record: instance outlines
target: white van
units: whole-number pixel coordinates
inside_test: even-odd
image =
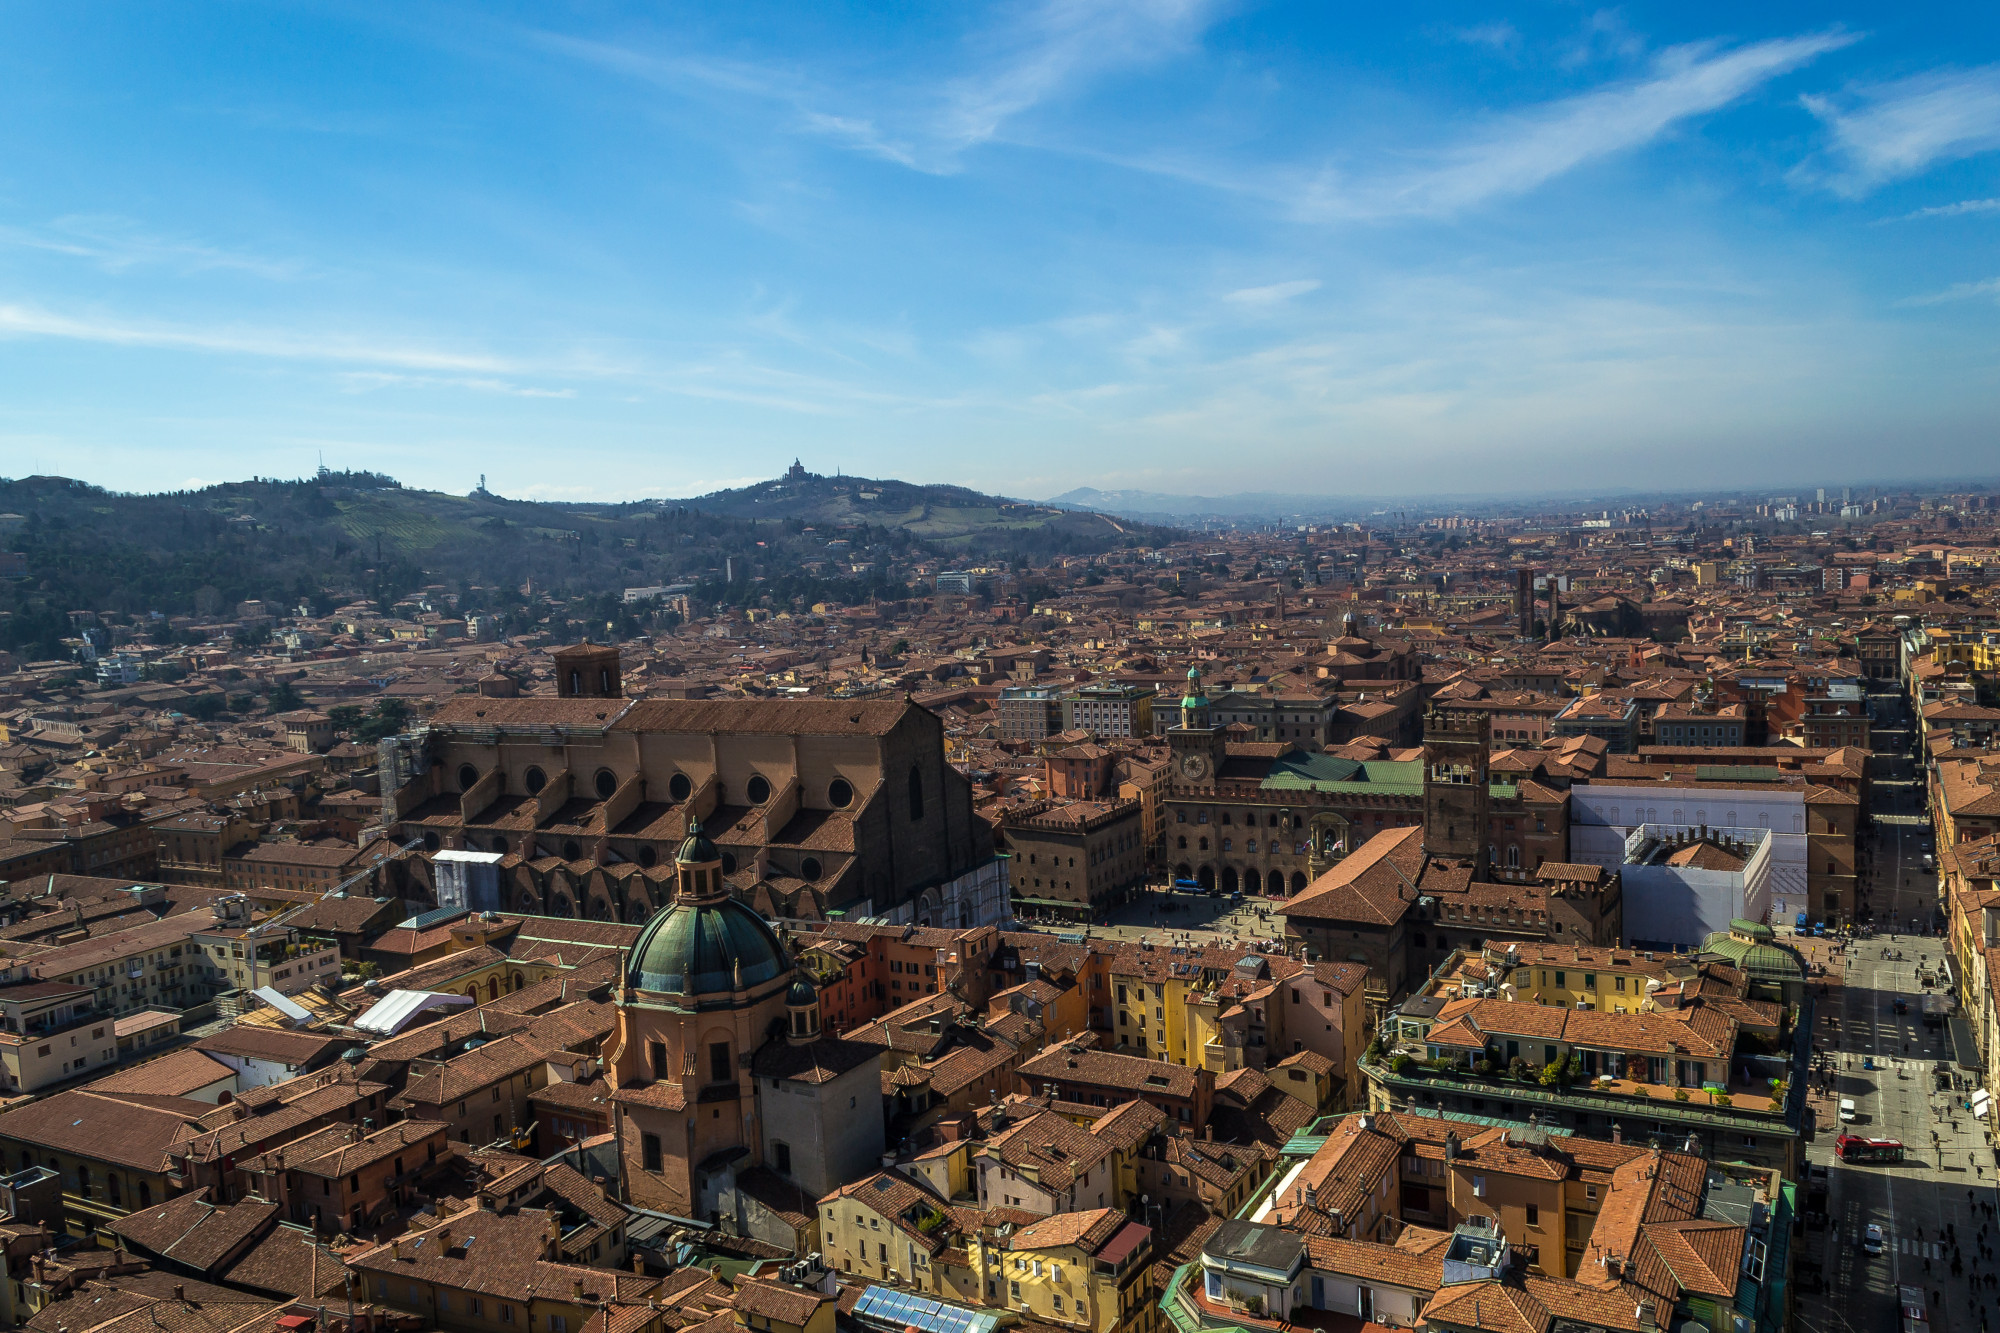
[[[1850,1098],[1840,1100],[1838,1107],[1838,1119],[1844,1123],[1851,1123],[1857,1120],[1857,1108],[1854,1100]]]

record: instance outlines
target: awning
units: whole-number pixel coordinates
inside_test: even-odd
[[[1974,1092],[1971,1099],[1971,1107],[1974,1115],[1984,1118],[1988,1113],[1991,1107],[1991,1099],[1986,1090],[1981,1089]]]
[[[1947,1021],[1955,1061],[1961,1068],[1977,1071],[1983,1070],[1984,1066],[1970,1022],[1964,1016],[1953,1016]]]

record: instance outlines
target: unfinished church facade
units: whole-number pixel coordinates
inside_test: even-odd
[[[645,922],[672,900],[674,855],[697,820],[716,846],[726,886],[737,899],[769,917],[870,919],[951,929],[1000,923],[1009,909],[1006,861],[995,856],[990,827],[973,812],[970,783],[945,761],[941,720],[909,700],[634,700],[590,691],[601,680],[615,692],[616,674],[579,671],[562,698],[461,696],[444,704],[423,732],[383,743],[383,824],[396,840],[419,842],[445,905],[632,923]]]

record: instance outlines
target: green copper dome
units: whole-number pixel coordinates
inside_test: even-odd
[[[1699,950],[1702,954],[1718,957],[1749,975],[1753,980],[1772,983],[1803,982],[1807,975],[1807,968],[1797,950],[1776,940],[1770,927],[1762,923],[1739,919],[1732,921],[1730,931],[1710,933]]]
[[[792,967],[785,948],[770,925],[754,911],[733,898],[725,897],[705,902],[679,902],[652,918],[632,948],[625,984],[635,989],[677,995],[696,995],[733,991],[739,984],[750,989],[779,977]]]
[[[1198,664],[1189,668],[1187,675],[1188,684],[1186,693],[1181,702],[1183,710],[1193,708],[1205,708],[1209,705],[1201,689],[1201,673]]]

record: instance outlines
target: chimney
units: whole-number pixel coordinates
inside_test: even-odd
[[[440,1252],[449,1250],[452,1240],[451,1227],[447,1226],[439,1229],[435,1235],[436,1244]]]
[[[1646,1299],[1638,1302],[1635,1309],[1635,1319],[1641,1330],[1654,1330],[1658,1328],[1655,1305],[1651,1299]]]
[[[186,1303],[184,1284],[176,1283],[173,1287],[174,1298],[177,1302]]]

